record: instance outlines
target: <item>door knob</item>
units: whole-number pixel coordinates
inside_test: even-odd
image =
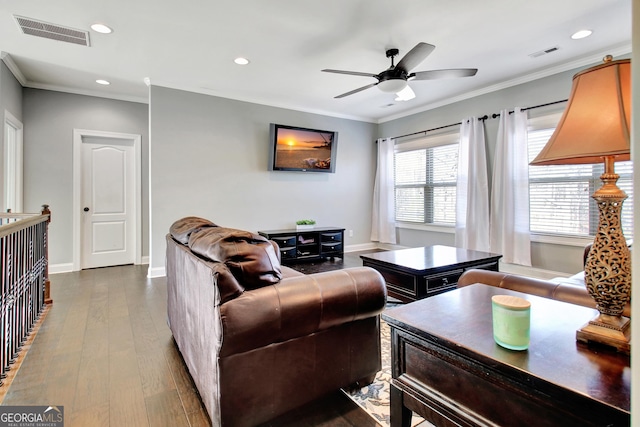
[[[84,207],[83,211],[84,209],[84,212],[88,212],[89,211],[89,207]]]

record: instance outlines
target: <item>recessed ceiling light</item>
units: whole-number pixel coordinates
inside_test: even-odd
[[[241,57],[237,57],[239,58],[234,59],[234,62],[239,65],[245,65],[249,64],[250,61],[248,59]]]
[[[107,34],[112,33],[113,30],[109,27],[103,24],[99,23],[94,23],[96,24],[91,25],[91,29],[95,31],[100,33]]]
[[[103,85],[110,85],[110,82],[106,80],[102,79],[98,79],[97,78],[96,83]]]
[[[576,32],[573,34],[572,34],[571,38],[575,40],[585,38],[591,35],[593,31],[589,30],[585,29],[586,30],[581,30]]]

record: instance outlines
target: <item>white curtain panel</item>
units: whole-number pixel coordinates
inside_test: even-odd
[[[394,176],[394,141],[390,138],[386,138],[377,140],[377,167],[374,187],[372,221],[371,240],[376,242],[396,244],[395,211]]]
[[[491,252],[503,254],[502,262],[531,266],[529,219],[529,189],[527,131],[527,114],[516,107],[513,113],[509,114],[508,110],[501,110],[496,146],[496,152],[493,173],[491,207],[490,245]]]
[[[484,131],[484,122],[479,120],[475,117],[471,117],[462,121],[460,135],[457,184],[455,241],[456,247],[489,252],[489,205],[487,164]]]

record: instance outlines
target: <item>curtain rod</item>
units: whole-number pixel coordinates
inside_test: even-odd
[[[397,139],[410,136],[421,134],[433,131],[460,125],[463,123],[461,122],[457,122],[459,123],[455,123],[438,127],[425,130],[412,133],[394,137],[391,137],[391,139]],[[482,121],[486,120],[490,117],[486,115],[482,116],[477,119]]]
[[[454,123],[425,130],[407,134],[399,136],[391,137],[391,139],[398,139],[406,137],[411,136],[422,134],[426,134],[426,133],[455,126],[463,124],[460,122]],[[560,103],[567,101],[569,99],[561,100],[543,104],[522,108],[522,111],[526,111],[532,109],[543,107]],[[498,113],[494,113],[490,116],[486,115],[478,118],[478,120],[486,120],[490,117],[494,119],[501,115]],[[508,113],[513,113],[513,110]]]
[[[538,105],[524,108],[521,109],[521,111],[527,111],[527,110],[539,108],[556,104],[566,102],[569,100],[567,99],[563,99],[565,100],[561,100],[543,104]],[[500,117],[501,113],[493,113],[490,118],[496,119],[494,118]],[[508,112],[511,114],[515,111],[512,110]]]

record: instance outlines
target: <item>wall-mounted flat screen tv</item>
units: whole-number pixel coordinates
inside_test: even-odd
[[[282,125],[271,123],[270,128],[270,155],[269,170],[286,171],[318,172],[335,173],[338,133],[334,131],[329,131]]]

